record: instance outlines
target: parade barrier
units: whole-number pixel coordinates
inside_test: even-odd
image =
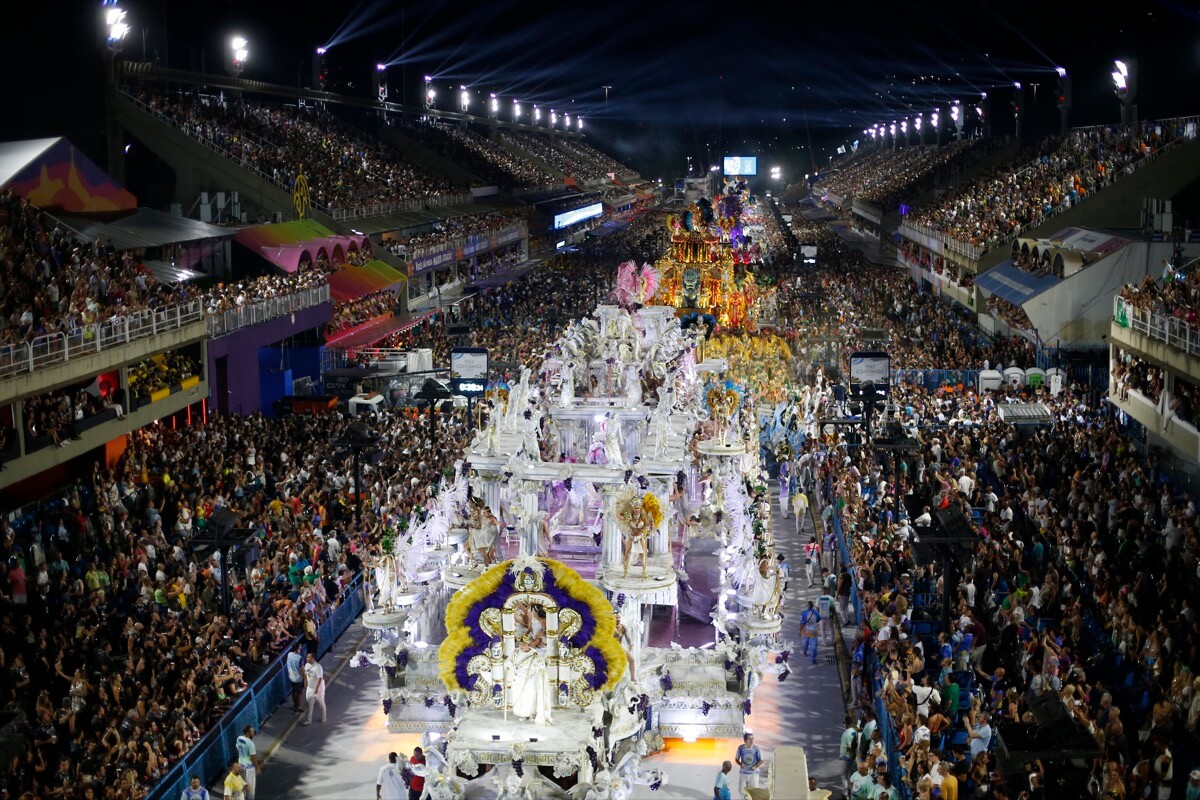
[[[208,786],[225,773],[232,759],[236,757],[236,740],[248,724],[258,729],[284,701],[290,699],[290,684],[286,669],[286,657],[295,644],[304,640],[302,635],[291,641],[250,684],[246,690],[237,695],[229,709],[167,773],[160,781],[150,788],[145,800],[177,800],[187,786],[192,775],[199,775],[203,785]],[[363,610],[362,572],[343,591],[343,601],[318,628],[318,641],[315,653],[318,660],[327,653]]]

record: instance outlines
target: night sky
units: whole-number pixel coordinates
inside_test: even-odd
[[[680,176],[690,155],[697,166],[726,154],[747,154],[784,167],[786,179],[795,179],[874,123],[901,118],[955,97],[971,103],[985,91],[992,97],[994,131],[1010,131],[1012,83],[1039,84],[1026,129],[1030,136],[1057,128],[1054,66],[1066,67],[1073,81],[1072,125],[1114,122],[1119,114],[1110,76],[1113,58],[1138,59],[1139,113],[1142,119],[1200,112],[1200,10],[1181,1],[1126,4],[1121,15],[1100,13],[1097,3],[922,4],[816,3],[557,3],[327,3],[125,0],[131,27],[124,55],[184,69],[222,71],[228,39],[235,31],[251,41],[245,76],[285,84],[308,83],[314,47],[327,45],[333,90],[366,95],[373,64],[389,61],[393,98],[419,102],[423,74],[433,75],[440,102],[450,103],[459,84],[468,84],[477,99],[498,91],[507,111],[513,99],[582,116],[593,141],[654,178]],[[103,42],[100,1],[20,3],[9,26],[10,77],[6,82],[6,139],[64,134],[100,157]]]

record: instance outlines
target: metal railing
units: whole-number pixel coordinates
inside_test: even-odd
[[[900,225],[901,234],[913,241],[921,242],[917,235],[940,242],[944,250],[962,255],[972,261],[977,261],[990,251],[1007,245],[1031,228],[1036,227],[1092,198],[1098,192],[1089,192],[1084,197],[1053,207],[1049,213],[1042,214],[1025,226],[995,241],[979,245],[957,239],[932,227],[906,221]],[[1157,123],[1143,123],[1160,125],[1172,134],[1171,138],[1160,144],[1156,150],[1115,170],[1110,174],[1108,183],[1102,188],[1107,188],[1124,176],[1130,175],[1156,160],[1164,153],[1174,148],[1182,142],[1195,139],[1200,126],[1200,116],[1174,118]],[[1027,163],[1013,173],[1018,177],[1039,167],[1042,163],[1039,157]],[[1111,125],[1071,130],[1072,134],[1111,129]],[[926,241],[926,246],[936,249]]]
[[[436,244],[425,246],[418,245],[407,248],[404,258],[407,261],[414,261],[450,250],[466,249],[470,236],[484,236],[501,238],[513,231],[517,231],[517,237],[503,244],[513,244],[528,236],[527,224],[521,223],[516,224],[485,233],[475,233],[444,240]],[[492,248],[488,248],[471,254],[475,256]]]
[[[230,762],[237,755],[236,740],[247,724],[258,728],[290,695],[290,682],[287,675],[286,658],[294,643],[304,641],[302,636],[291,641],[281,652],[236,698],[231,706],[214,726],[149,791],[145,800],[175,800],[180,797],[192,775],[199,775],[203,785],[210,786],[224,774]],[[327,653],[363,610],[365,605],[362,572],[344,589],[344,600],[318,628],[318,642],[314,653],[318,660]]]
[[[32,372],[154,336],[202,320],[204,316],[202,299],[196,299],[186,303],[157,309],[150,309],[80,327],[69,333],[55,333],[42,335],[28,342],[0,346],[0,380],[19,374]]]
[[[1115,296],[1114,301],[1114,321],[1119,327],[1127,328],[1165,343],[1169,347],[1194,356],[1200,356],[1200,328],[1174,316],[1139,308],[1120,296]]]
[[[450,195],[431,195],[409,200],[392,203],[381,203],[352,207],[331,209],[327,212],[334,220],[345,221],[377,217],[403,213],[411,213],[436,208],[473,203],[473,197],[469,192]]]
[[[214,314],[207,317],[207,332],[210,337],[216,337],[228,334],[237,330],[295,312],[307,309],[330,300],[330,287],[326,284],[297,291],[288,295],[272,298]]]

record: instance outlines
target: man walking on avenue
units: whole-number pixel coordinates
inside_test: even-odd
[[[762,757],[760,749],[754,743],[754,738],[752,734],[746,733],[743,738],[743,744],[738,747],[735,757],[735,761],[739,767],[739,779],[738,784],[739,798],[745,797],[745,788],[758,788]]]
[[[376,800],[406,800],[406,791],[396,751],[388,754],[388,763],[381,768],[378,775],[376,787]]]
[[[732,769],[732,762],[727,760],[723,762],[721,769],[717,774],[714,784],[714,793],[713,800],[731,800],[731,794],[727,775]]]
[[[327,715],[325,699],[325,685],[323,669],[316,659],[314,653],[309,652],[307,656],[307,662],[304,667],[305,689],[305,694],[308,705],[305,717],[300,725],[311,725],[314,708],[319,705],[321,709],[320,723],[325,723]]]
[[[814,602],[810,600],[807,608],[801,615],[799,632],[802,638],[802,655],[808,655],[811,648],[811,663],[816,665],[818,642],[818,635],[822,619],[821,615],[814,606]]]

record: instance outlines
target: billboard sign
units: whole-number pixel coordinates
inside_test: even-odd
[[[603,204],[599,202],[587,206],[562,213],[554,215],[553,226],[554,229],[561,229],[585,220],[601,216],[603,213]]]
[[[488,372],[488,350],[484,348],[454,348],[451,352],[451,391],[463,397],[480,397],[485,394]]]
[[[723,171],[725,176],[755,176],[757,173],[757,158],[748,156],[727,156],[723,158],[724,167]]]

